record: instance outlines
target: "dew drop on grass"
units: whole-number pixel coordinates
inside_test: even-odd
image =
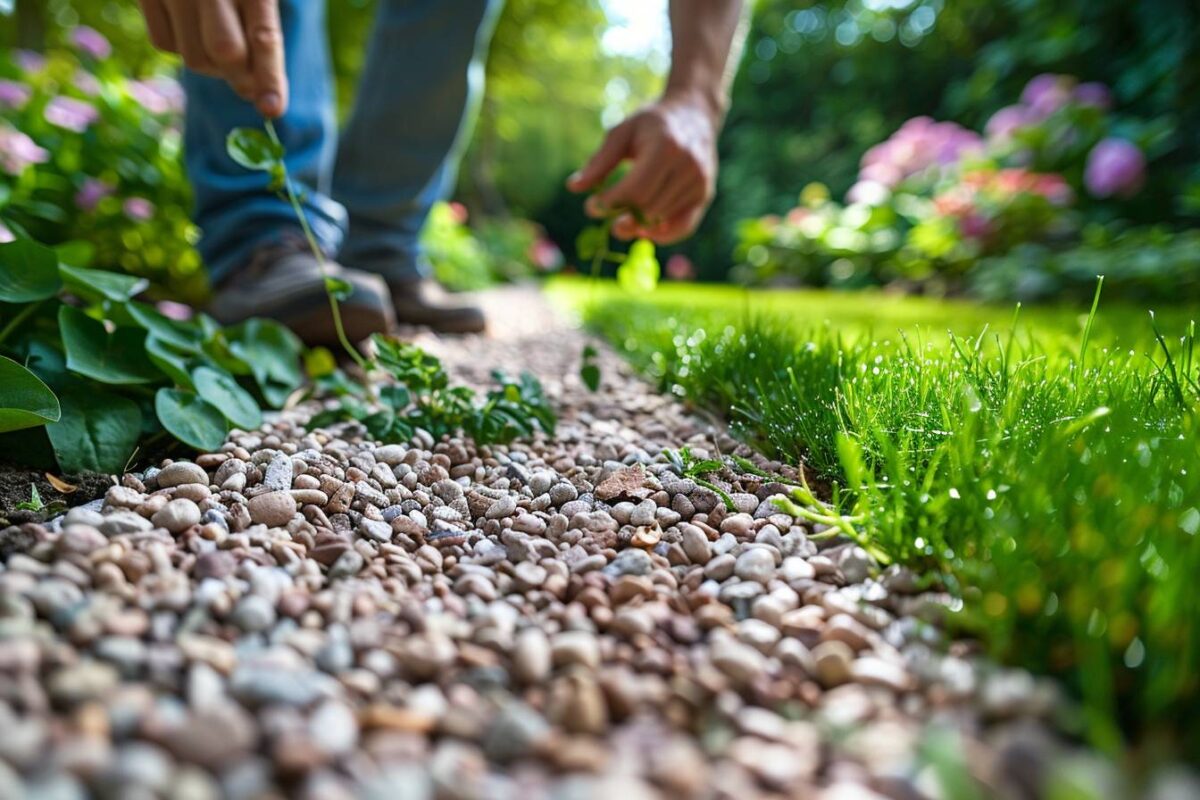
[[[1145,656],[1145,646],[1137,636],[1130,643],[1124,654],[1124,663],[1127,668],[1132,669],[1136,669],[1143,663]]]

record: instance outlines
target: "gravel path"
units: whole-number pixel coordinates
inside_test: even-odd
[[[289,410],[253,433],[234,433],[221,451],[123,478],[104,500],[47,524],[7,528],[0,540],[0,797],[211,798],[572,798],[937,797],[933,771],[917,754],[923,743],[952,741],[973,774],[993,789],[1024,797],[1055,746],[1039,721],[1055,708],[1055,692],[1024,673],[988,668],[965,643],[948,642],[936,627],[948,599],[901,570],[882,571],[847,541],[810,539],[816,531],[764,502],[777,488],[752,475],[722,474],[738,510],[727,513],[715,494],[671,472],[658,453],[685,444],[710,454],[735,452],[735,442],[634,378],[614,354],[602,352],[603,387],[589,394],[576,377],[583,335],[555,321],[535,293],[517,290],[491,295],[492,336],[422,342],[467,381],[484,381],[493,365],[540,376],[562,417],[556,438],[485,449],[460,440],[377,447],[352,426],[305,432],[312,405]],[[772,474],[796,474],[740,449]]]

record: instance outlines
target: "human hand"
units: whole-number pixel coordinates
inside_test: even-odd
[[[241,97],[254,104],[262,115],[269,118],[279,117],[285,112],[288,101],[288,85],[284,65],[283,37],[277,0],[139,0],[152,43],[161,50],[179,54],[187,66],[194,71],[226,80]]]
[[[585,207],[590,216],[600,218],[619,211],[612,228],[613,234],[621,239],[648,238],[660,244],[671,244],[689,236],[699,224],[713,196],[717,169],[716,140],[720,115],[715,106],[699,94],[669,95],[638,112],[611,130],[602,146],[585,166],[568,179],[568,188],[579,193],[595,189],[622,161],[629,160],[633,163],[628,174],[614,186],[590,196]]]

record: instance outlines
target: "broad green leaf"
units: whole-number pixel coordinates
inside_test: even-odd
[[[76,381],[61,394],[62,415],[59,421],[47,426],[46,431],[61,469],[66,475],[87,472],[115,473],[122,471],[136,448],[141,431],[142,417],[136,403],[129,399],[81,381]]]
[[[608,246],[608,226],[586,226],[576,238],[575,247],[577,255],[581,260],[589,261]]]
[[[70,240],[54,247],[58,262],[76,267],[86,267],[91,261],[94,255],[95,248],[91,243],[83,240]]]
[[[49,387],[32,372],[13,360],[0,356],[0,433],[48,424],[57,421],[61,414],[59,401]]]
[[[63,305],[58,314],[60,331],[67,358],[67,368],[73,372],[107,384],[138,384],[162,381],[162,373],[147,356],[145,348],[146,333],[140,329],[120,327],[109,333],[103,324],[73,307]]]
[[[252,430],[262,424],[262,414],[255,399],[228,374],[207,366],[201,366],[192,371],[192,380],[196,391],[201,398],[218,409],[233,424],[245,430]]]
[[[105,300],[123,302],[145,290],[149,284],[146,279],[107,271],[79,267],[59,263],[58,274],[68,291],[89,302],[98,302]]]
[[[150,334],[146,337],[145,350],[150,360],[177,385],[194,389],[189,368],[189,357],[179,353],[154,335]]]
[[[14,241],[0,244],[0,301],[11,303],[26,303],[39,301],[51,297],[60,289],[61,283],[57,269],[58,261],[54,251],[30,239],[19,238]]]
[[[163,388],[158,390],[155,397],[155,410],[160,422],[167,431],[178,440],[201,451],[211,451],[221,446],[228,430],[226,420],[222,412],[192,392]]]
[[[617,276],[619,284],[627,291],[638,293],[652,292],[657,287],[661,274],[660,266],[656,257],[653,243],[645,239],[639,239],[632,245],[624,262],[618,269]]]
[[[202,334],[198,324],[171,319],[160,313],[153,306],[135,301],[130,301],[126,306],[128,312],[136,323],[158,339],[173,346],[189,352],[199,352]]]
[[[253,318],[226,331],[231,353],[249,365],[256,382],[268,403],[275,407],[281,406],[290,394],[302,385],[304,378],[300,362],[303,345],[293,333],[281,324],[271,320]]]
[[[238,164],[248,169],[262,171],[268,171],[283,158],[283,149],[267,135],[263,129],[242,127],[231,130],[226,139],[226,149],[229,156]]]

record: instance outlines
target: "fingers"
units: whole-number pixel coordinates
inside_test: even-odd
[[[633,126],[627,121],[609,131],[602,146],[592,157],[586,165],[568,179],[568,188],[576,192],[588,191],[600,183],[627,157],[632,141]]]
[[[696,230],[704,216],[705,208],[701,207],[685,212],[679,216],[668,220],[642,232],[642,235],[660,245],[667,245],[674,244],[687,238]]]
[[[213,0],[200,17],[200,29],[201,39],[207,57],[223,75],[227,77],[239,75],[247,70],[248,64],[247,46],[244,38],[240,16],[233,0]]]
[[[158,49],[167,52],[178,52],[173,29],[166,8],[161,0],[138,0],[141,8],[151,42]]]
[[[603,214],[613,209],[635,209],[644,215],[649,213],[653,201],[669,182],[671,177],[669,170],[665,168],[658,156],[658,148],[654,147],[635,154],[633,167],[625,177],[612,187],[589,198],[589,210]]]
[[[243,0],[243,19],[250,56],[250,69],[253,79],[253,100],[260,113],[269,118],[279,117],[285,112],[288,101],[288,89],[284,58],[284,46],[277,0]]]
[[[194,71],[211,76],[217,76],[216,66],[207,56],[201,34],[199,13],[195,3],[190,0],[166,0],[165,4],[176,45],[176,50],[183,59],[186,66]]]

